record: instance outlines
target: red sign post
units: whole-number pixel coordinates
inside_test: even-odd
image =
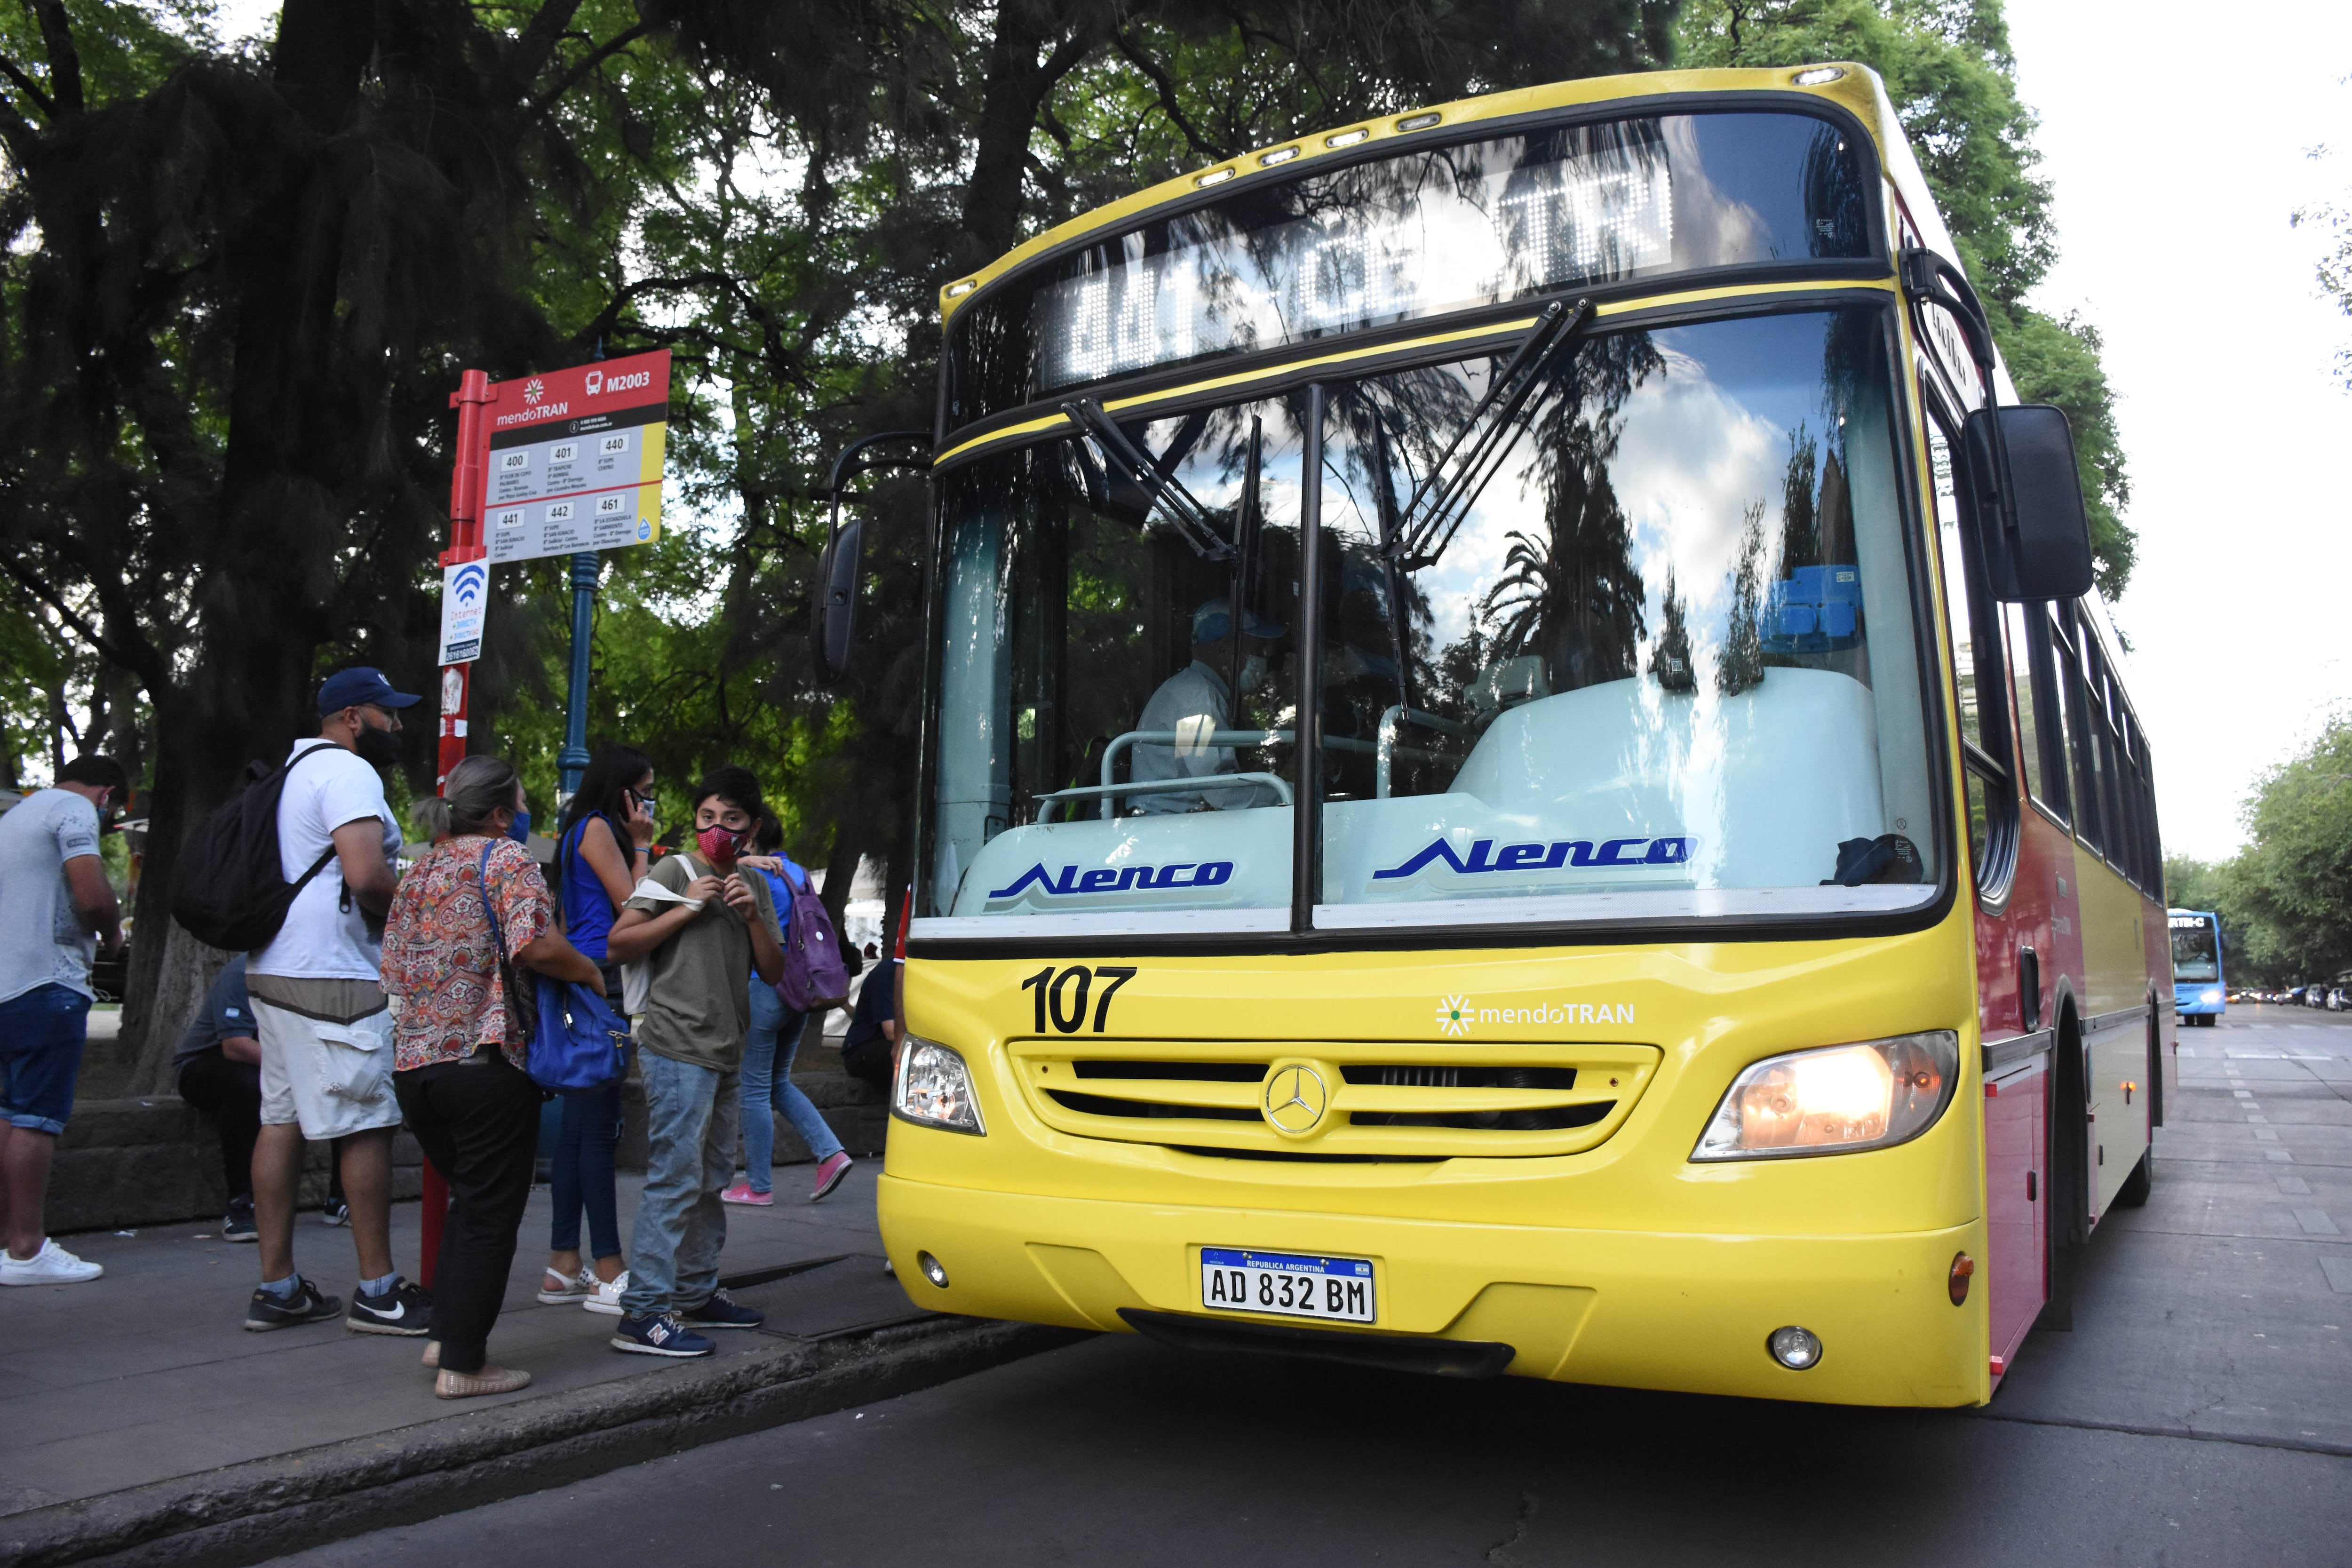
[[[671,358],[667,349],[495,384],[482,371],[466,370],[449,405],[457,411],[448,546],[439,558],[442,567],[584,552],[653,542],[658,535]],[[471,665],[469,660],[441,667],[436,792],[467,752]],[[432,1287],[448,1196],[446,1182],[427,1161],[424,1168],[420,1283]],[[575,685],[584,669],[584,648],[575,648]]]

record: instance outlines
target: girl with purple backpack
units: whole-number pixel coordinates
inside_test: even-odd
[[[719,1195],[725,1203],[762,1206],[772,1205],[772,1163],[775,1111],[781,1111],[819,1160],[808,1202],[818,1202],[837,1188],[854,1163],[806,1095],[791,1082],[791,1068],[812,1018],[821,1032],[824,1011],[798,1012],[788,1005],[776,986],[762,982],[755,973],[750,979],[751,1022],[740,1075],[741,1137],[744,1175]],[[767,879],[775,909],[789,937],[794,896],[811,891],[810,873],[781,854],[782,826],[772,812],[763,812],[754,824],[751,854],[738,862],[745,869],[756,869]]]

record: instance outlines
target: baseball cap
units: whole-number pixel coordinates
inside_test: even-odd
[[[1231,632],[1230,607],[1227,599],[1220,598],[1204,602],[1196,608],[1192,619],[1192,640],[1196,643],[1216,642],[1228,637]],[[1285,625],[1266,620],[1245,610],[1243,620],[1244,635],[1269,640],[1282,637],[1287,630]]]
[[[420,696],[398,691],[391,686],[379,669],[372,667],[352,667],[334,672],[324,680],[319,693],[319,711],[323,717],[348,707],[371,704],[389,709],[408,707],[421,701]]]

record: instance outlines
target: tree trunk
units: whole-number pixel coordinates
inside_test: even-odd
[[[149,1026],[145,1044],[138,1055],[127,1092],[138,1096],[175,1092],[175,1076],[171,1062],[179,1040],[200,1010],[211,984],[234,954],[202,943],[176,922],[168,922],[167,940],[158,944],[160,957],[150,992]]]
[[[348,115],[374,48],[374,8],[340,0],[289,0],[282,10],[272,75],[277,89],[315,137],[306,171],[231,255],[225,274],[239,310],[215,548],[205,563],[195,594],[203,635],[188,678],[153,691],[155,776],[134,928],[150,939],[134,942],[121,1048],[137,1063],[138,1082],[155,1082],[194,1006],[178,976],[203,967],[173,957],[175,946],[193,940],[173,929],[168,911],[176,859],[187,829],[236,790],[247,761],[280,759],[313,715],[313,661],[320,641],[342,628],[321,626],[318,552],[306,539],[340,469],[355,458],[335,436],[333,332],[342,258],[342,168],[332,135]]]

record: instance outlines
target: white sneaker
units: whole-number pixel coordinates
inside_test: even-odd
[[[103,1274],[102,1266],[83,1260],[58,1246],[53,1239],[45,1237],[41,1249],[29,1259],[19,1259],[0,1247],[0,1286],[32,1286],[82,1282],[96,1279]]]
[[[625,1270],[610,1282],[598,1282],[593,1292],[582,1300],[582,1304],[586,1310],[603,1315],[623,1316],[622,1297],[628,1288],[630,1275]]]

